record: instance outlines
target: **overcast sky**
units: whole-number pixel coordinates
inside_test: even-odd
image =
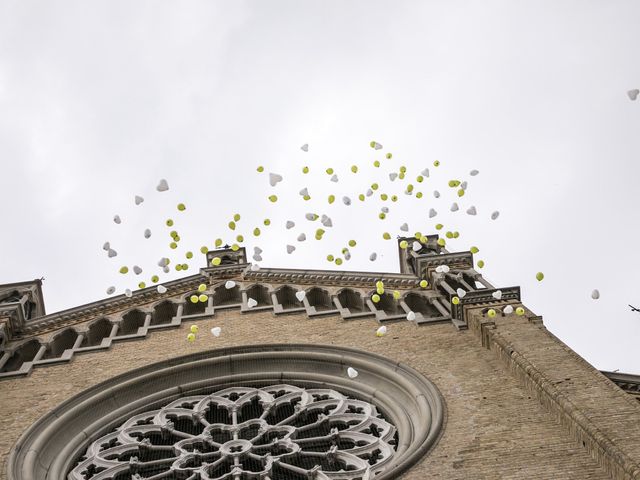
[[[231,240],[226,224],[234,212],[243,215],[238,230],[264,251],[263,267],[332,268],[324,259],[328,253],[338,254],[349,238],[359,240],[346,270],[398,271],[395,241],[382,241],[381,231],[399,234],[398,225],[408,221],[411,232],[433,233],[437,221],[462,234],[447,247],[454,252],[478,245],[486,277],[497,286],[521,285],[523,302],[544,319],[546,327],[598,368],[640,373],[640,313],[632,313],[626,304],[640,305],[640,228],[638,179],[640,172],[640,101],[630,101],[626,91],[640,87],[640,63],[638,59],[640,3],[633,1],[271,1],[0,1],[0,284],[43,277],[48,313],[104,298],[110,284],[120,292],[157,272],[156,260],[170,252],[175,259],[219,237]],[[404,186],[381,179],[404,164],[413,183],[418,172],[430,166],[431,176],[418,190],[425,191],[423,200],[403,195]],[[383,192],[400,194],[385,221],[375,218],[383,202],[372,197],[362,204],[355,198],[377,179]],[[312,239],[317,225],[302,219],[305,212],[329,213],[335,225],[321,243]],[[457,195],[445,185],[450,178],[470,181],[458,213],[448,212]],[[169,251],[166,218],[173,218],[182,239],[178,251]],[[284,175],[284,181],[273,189],[257,166]],[[351,195],[354,205],[326,204],[327,194]],[[267,216],[274,223],[255,241],[249,232]],[[367,144],[377,139],[394,158],[386,161]],[[142,266],[141,276],[117,274],[120,265]],[[120,255],[109,260],[101,246],[108,239]],[[167,178],[171,189],[163,194],[154,191],[159,178]],[[328,181],[324,168],[333,167],[341,180],[336,184]],[[300,202],[297,191],[308,186],[313,200]],[[205,265],[202,255],[196,255],[188,274]],[[274,192],[281,200],[272,206],[265,198]],[[589,298],[594,287],[602,293],[598,302]],[[287,218],[298,223],[291,231],[283,227]],[[464,211],[473,204],[479,212],[474,218]],[[188,206],[182,214],[174,207],[180,200]],[[374,250],[381,256],[374,264],[367,259]],[[348,171],[352,163],[361,166],[357,176]],[[134,206],[135,194],[145,197],[143,205]],[[154,231],[150,240],[142,238],[145,227]],[[285,244],[297,245],[295,253],[286,254]],[[535,280],[537,270],[546,273],[543,283]],[[307,232],[307,242],[295,241],[300,232]],[[488,217],[496,209],[502,213],[496,222]],[[436,208],[438,216],[428,219],[429,208]],[[112,223],[115,213],[122,217],[122,225]],[[371,165],[374,159],[383,161],[380,170]],[[163,281],[182,275],[174,270]],[[471,168],[481,173],[470,179]]]

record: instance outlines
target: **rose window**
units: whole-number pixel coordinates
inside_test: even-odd
[[[234,480],[257,479],[269,480],[336,479],[352,480],[373,478],[391,459],[396,451],[397,438],[396,429],[372,404],[344,395],[333,389],[308,389],[287,385],[274,385],[262,388],[231,387],[206,395],[188,396],[174,401],[160,409],[136,414],[114,431],[93,442],[68,476],[68,480],[180,479],[191,480]]]

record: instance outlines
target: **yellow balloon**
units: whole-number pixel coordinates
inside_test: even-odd
[[[457,238],[459,237],[459,233],[458,231],[454,231],[453,234],[453,238]]]
[[[236,240],[240,243],[242,243],[244,241],[244,237],[241,235],[237,235]]]
[[[232,230],[235,230],[236,226],[235,222],[231,221],[228,224],[228,228]]]
[[[380,162],[377,160],[373,162],[374,167],[378,168],[380,166]]]
[[[214,266],[216,266],[220,265],[221,261],[222,260],[218,257],[216,257],[211,260],[211,264]]]
[[[196,332],[197,334],[199,329],[197,325],[191,325],[190,328],[190,332],[195,334]]]
[[[182,264],[182,270],[184,271],[188,270],[189,266],[188,264]]]
[[[444,238],[440,238],[437,240],[437,244],[442,247],[444,247],[446,244],[446,242]]]
[[[387,153],[386,156],[387,159],[391,159],[392,158],[392,154],[391,153]]]
[[[330,204],[334,203],[335,200],[335,196],[333,195],[329,195],[328,198],[328,203]]]
[[[380,280],[375,283],[376,288],[384,288],[384,284],[383,281]]]
[[[196,335],[192,333],[189,333],[187,336],[187,340],[190,342],[194,342],[196,338]]]
[[[453,232],[449,231],[447,231],[445,235],[446,237],[450,239],[453,238]]]
[[[380,287],[378,288],[377,288],[376,292],[380,295],[384,294],[384,288]]]
[[[420,281],[419,286],[422,288],[427,288],[428,286],[428,281],[424,279]]]
[[[380,187],[379,186],[377,183],[373,183],[371,186],[371,189],[375,191],[376,190]]]
[[[398,176],[399,179],[402,180],[405,178],[405,174],[404,172],[400,172]]]
[[[187,208],[186,207],[183,203],[179,203],[177,206],[177,208],[179,211],[183,211]]]
[[[391,238],[390,234],[388,232],[384,232],[383,235],[383,239],[388,240],[392,239]]]
[[[309,168],[308,166],[304,166],[302,170],[303,174],[307,174],[309,172]]]
[[[382,193],[380,196],[381,200],[386,201],[388,199],[388,195],[386,193]]]
[[[271,195],[267,198],[273,203],[275,203],[278,199],[279,198],[275,195]]]
[[[355,247],[357,243],[356,242],[355,240],[349,240],[348,245],[351,247]]]
[[[334,172],[335,171],[331,168],[327,168],[326,171],[326,172],[328,175],[332,175]]]
[[[359,194],[358,198],[359,198],[360,201],[365,201],[365,195],[363,194]]]
[[[328,256],[327,254],[327,258],[326,256],[327,261],[332,262],[334,261],[334,256],[330,254]]]
[[[353,165],[351,166],[351,170],[353,173],[357,173],[358,171],[358,167],[355,165]]]
[[[544,274],[542,272],[538,272],[537,274],[536,272],[536,278],[538,281],[542,281],[544,278]]]
[[[386,214],[383,212],[378,213],[379,219],[384,220],[386,218]]]
[[[310,195],[305,195],[304,194],[303,198],[306,202],[307,201],[311,199]]]
[[[238,222],[241,218],[241,217],[237,212],[233,217],[234,221]]]
[[[166,221],[166,225],[169,227],[173,226],[174,223],[172,219],[167,219]]]
[[[416,177],[416,181],[419,183],[422,183],[424,179],[424,177],[420,175]]]
[[[337,265],[341,265],[343,262],[344,261],[340,258],[336,258],[335,260],[335,264]]]
[[[428,238],[425,236],[421,236],[419,239],[420,243],[425,244],[428,242]]]
[[[198,295],[193,295],[190,297],[190,301],[195,304],[196,303],[197,303],[199,299]]]
[[[458,197],[460,197],[464,196],[465,192],[465,190],[463,189],[459,189],[457,192]]]
[[[188,260],[189,259],[193,258],[193,253],[191,251],[187,251],[189,252],[186,252],[185,256]]]
[[[256,227],[253,231],[253,235],[257,237],[257,235],[258,237],[261,233],[260,229]]]
[[[171,249],[176,249],[177,247],[177,243],[175,242],[171,242],[169,245]]]
[[[217,238],[214,243],[214,244],[216,248],[221,246],[223,242],[222,239],[218,238]],[[202,252],[205,253],[207,252]]]
[[[153,275],[151,278],[151,280],[153,283],[157,283],[159,281],[159,277],[157,275]]]
[[[231,250],[234,251],[238,251],[240,247],[238,247],[240,246],[234,243],[231,247]]]
[[[408,184],[407,186],[407,190],[408,192],[412,192],[414,188],[415,187],[411,184]]]
[[[405,249],[408,247],[408,242],[406,240],[402,240],[400,243],[400,248]]]
[[[455,296],[454,296],[451,301],[454,305],[458,305],[460,302],[460,301],[459,297]]]
[[[478,253],[479,251],[479,249],[477,247],[473,246],[470,248],[470,252],[474,254]]]
[[[258,166],[257,169],[258,172],[260,173],[264,171],[264,167],[262,166]]]
[[[391,201],[394,202],[396,202],[398,199],[397,195],[392,195],[391,197]]]
[[[271,222],[270,219],[266,218],[268,219],[264,219],[263,223],[265,226],[269,226]]]
[[[422,198],[423,194],[422,192],[417,192],[416,194],[416,198]]]
[[[524,315],[525,311],[523,307],[517,307],[516,309],[516,313],[519,317],[520,316]]]
[[[398,290],[394,290],[393,293],[393,297],[396,301],[397,300],[401,298],[401,294]]]
[[[483,268],[485,264],[486,263],[482,260],[479,260],[477,263],[478,268]]]
[[[380,296],[377,294],[373,294],[371,298],[374,303],[378,303],[380,300]]]
[[[198,298],[199,302],[203,302],[201,303],[207,302],[208,298],[209,297],[205,294],[201,294]]]
[[[399,173],[405,174],[407,169],[406,166],[401,166],[399,170],[401,172]]]
[[[438,160],[435,160],[433,163],[434,166],[437,167],[441,164],[440,163]]]
[[[146,286],[145,282],[140,282],[138,285],[139,289],[144,289]]]
[[[494,309],[490,309],[487,311],[487,315],[491,318],[495,317],[496,315],[496,311]]]
[[[182,264],[176,264],[175,266],[175,270],[177,271],[181,271],[182,269]]]
[[[126,266],[122,266],[119,271],[122,274],[127,274],[128,272],[128,267]]]
[[[435,230],[441,230],[443,228],[443,224],[439,224],[441,223],[437,224],[436,224],[435,228],[437,229]]]

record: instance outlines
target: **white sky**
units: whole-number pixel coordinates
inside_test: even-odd
[[[225,226],[234,212],[243,214],[240,231],[265,250],[263,267],[332,268],[323,257],[338,252],[350,237],[359,240],[346,270],[397,271],[395,243],[381,240],[381,231],[399,234],[398,225],[407,220],[412,231],[431,233],[437,220],[462,233],[448,248],[454,252],[478,245],[488,279],[498,286],[521,285],[525,304],[544,317],[546,327],[598,368],[640,373],[640,314],[629,312],[628,303],[640,306],[639,257],[640,101],[630,101],[626,90],[640,87],[640,63],[638,59],[640,4],[636,1],[253,1],[203,2],[134,1],[0,1],[0,284],[45,276],[44,291],[48,313],[103,298],[109,284],[121,291],[157,272],[156,261],[170,251],[165,218],[173,217],[182,239],[179,255],[222,236],[231,241]],[[421,186],[423,200],[402,195],[403,187],[383,180],[381,191],[401,194],[384,223],[375,217],[383,202],[371,199],[361,205],[355,196],[402,164],[407,166],[410,180],[429,165],[433,176]],[[457,214],[447,212],[455,194],[445,184],[451,178],[465,179],[471,168],[479,169]],[[316,225],[302,219],[305,212],[328,213],[335,225],[322,242],[312,240]],[[381,157],[367,146],[374,138],[395,155],[378,170],[370,164]],[[286,178],[275,190],[254,169],[260,164]],[[274,223],[256,243],[249,233],[266,216]],[[354,206],[325,203],[329,192],[351,195]],[[118,267],[136,263],[146,270],[140,277],[118,275]],[[109,260],[100,247],[108,239],[120,255]],[[168,178],[171,191],[160,194],[154,188],[160,178]],[[303,205],[296,192],[307,185],[313,200]],[[323,169],[335,168],[341,181],[333,185]],[[463,213],[472,203],[480,211],[476,218]],[[275,191],[282,199],[273,206],[265,198]],[[188,274],[205,264],[199,253]],[[288,232],[283,227],[289,217],[299,225]],[[285,243],[297,244],[296,253],[287,256]],[[132,201],[137,193],[147,200],[137,208]],[[426,214],[431,206],[441,213],[431,221]],[[367,258],[373,250],[383,257],[373,264]],[[593,288],[601,289],[600,301],[589,298]],[[347,171],[354,162],[362,169],[357,176]],[[181,200],[188,210],[180,215],[174,206]],[[141,235],[147,226],[155,233],[149,241]],[[302,230],[309,239],[302,244],[294,240]],[[488,217],[496,208],[502,215],[493,223]],[[120,226],[110,220],[117,212],[124,220]],[[534,277],[540,269],[547,277],[539,284]],[[443,193],[439,201],[432,197],[434,187]],[[309,154],[299,150],[302,143],[310,143]],[[303,176],[301,166],[308,165],[313,173]],[[437,170],[430,165],[437,158],[443,163]]]

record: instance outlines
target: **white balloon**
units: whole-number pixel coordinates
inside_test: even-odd
[[[170,272],[170,268],[168,266],[164,266],[163,268],[163,272],[165,273],[169,273]]]
[[[347,261],[351,259],[351,255],[349,251],[347,251],[349,250],[345,251],[344,255],[344,259]]]
[[[382,207],[381,210],[383,212],[386,214],[387,213],[389,213],[389,208],[387,207]]]
[[[167,181],[165,179],[161,179],[159,183],[156,188],[157,191],[159,192],[163,192],[168,190],[169,188]]]
[[[132,296],[132,291],[130,289],[126,289],[124,294],[125,294],[126,297],[131,298]]]
[[[594,289],[592,292],[591,297],[595,300],[600,298],[600,294],[598,289]]]
[[[142,268],[136,265],[133,268],[134,273],[137,275],[140,275],[138,274],[142,273]]]
[[[470,215],[476,215],[477,213],[476,207],[474,206],[472,206],[467,209],[466,213]]]
[[[254,254],[258,254],[258,255],[262,253],[263,253],[263,251],[260,247],[256,246],[254,248]]]
[[[158,261],[157,265],[161,267],[168,266],[169,262],[169,259],[165,257],[163,257]]]
[[[468,185],[466,181],[463,181],[460,185],[460,187],[461,189],[466,191]]]
[[[225,288],[229,290],[230,289],[234,288],[236,286],[236,282],[232,280],[227,280],[225,284]]]
[[[119,215],[115,215],[113,219],[113,221],[117,224],[121,224],[121,219]]]
[[[640,90],[638,89],[631,89],[633,90],[629,90],[627,93],[629,97],[632,101],[635,101],[640,93]]]
[[[491,214],[491,218],[492,220],[496,220],[499,216],[499,211],[495,211]]]
[[[416,315],[413,311],[409,311],[406,316],[406,319],[409,321],[414,321],[416,319]]]
[[[439,198],[440,196],[440,195],[439,191],[435,190],[433,193],[433,194],[435,198]]]
[[[464,289],[460,288],[457,288],[456,290],[457,296],[461,299],[465,297],[467,293]]]
[[[215,337],[219,337],[221,333],[221,327],[213,327],[211,330],[212,335]]]
[[[314,221],[316,219],[316,215],[313,213],[306,213],[305,216],[306,219],[310,221]]]
[[[109,295],[113,294],[115,291],[115,287],[111,286],[107,288],[106,293]]]
[[[358,375],[358,371],[355,369],[351,367],[348,367],[347,371],[347,375],[352,379],[357,377]]]
[[[253,271],[258,271],[260,268],[261,267],[257,264],[252,264],[250,268],[252,272]]]
[[[291,254],[294,250],[295,252],[296,247],[292,245],[287,245],[286,248],[288,254]]]
[[[307,196],[309,195],[308,190],[308,188],[306,187],[301,190],[300,190],[299,194],[302,196]]]
[[[345,196],[344,195],[343,200],[342,198],[344,204],[348,206],[351,205],[351,199],[349,197]]]
[[[306,240],[306,236],[305,233],[301,233],[297,238],[297,241],[301,242]]]
[[[432,218],[436,216],[437,215],[437,211],[435,209],[431,208],[429,211],[429,218]]]
[[[108,257],[111,258],[117,256],[117,251],[113,250],[114,249],[109,249],[108,252]]]
[[[376,142],[374,142],[374,149],[377,150],[382,149],[383,147],[382,145]]]
[[[429,170],[430,169],[426,168],[421,172],[422,176],[423,176],[427,178],[429,177]]]
[[[377,252],[376,254],[375,252],[370,254],[369,259],[371,261],[375,261],[377,258]]]
[[[270,173],[269,176],[269,182],[271,186],[275,186],[275,185],[283,180],[283,178],[281,175],[273,173]]]
[[[151,237],[151,230],[149,229],[145,229],[144,233],[144,237],[147,239]]]
[[[393,172],[389,174],[389,177],[390,181],[395,181],[395,180],[398,176],[398,174],[394,172]]]
[[[288,220],[285,225],[287,229],[291,229],[292,228],[296,225],[295,224],[293,221]]]
[[[303,152],[308,152],[309,146],[308,144],[305,144],[301,146],[301,150],[305,151]]]
[[[306,295],[306,292],[304,291],[297,291],[295,294],[296,297],[299,302],[302,302],[304,299]]]
[[[497,300],[501,300],[502,296],[502,294],[501,290],[498,290],[492,293],[492,297]]]
[[[512,306],[511,305],[507,305],[503,310],[503,313],[507,314],[511,314],[514,310]]]
[[[103,250],[108,251],[110,248],[110,242],[105,242],[103,245]]]
[[[441,269],[443,273],[449,273],[450,269],[451,268],[447,265],[442,265],[442,269]]]
[[[162,285],[158,285],[157,288],[157,292],[161,294],[163,294],[167,292],[167,288]]]
[[[420,242],[416,241],[414,241],[412,247],[413,251],[417,252],[418,251],[422,249],[422,245]]]
[[[479,171],[474,169],[475,170],[471,170],[470,173],[471,176],[475,176],[478,175]]]
[[[247,302],[247,304],[248,308],[252,308],[258,305],[258,303],[255,299],[251,298],[249,298]]]
[[[407,223],[404,223],[399,227],[401,231],[407,232],[409,228]]]
[[[333,182],[336,183],[338,182],[338,178],[336,174],[335,174],[329,179]]]
[[[450,208],[450,211],[454,212],[459,210],[459,207],[457,203],[455,202],[453,202]]]
[[[321,218],[321,223],[326,227],[332,227],[332,222],[331,218],[324,214],[323,214]]]
[[[372,189],[368,189],[366,193],[366,196],[369,197],[373,195],[373,191]]]
[[[387,327],[383,325],[384,326],[380,326],[376,331],[376,335],[378,336],[382,336],[386,334],[387,332]]]
[[[136,195],[134,200],[136,205],[139,205],[144,202],[144,198],[140,196]]]
[[[257,262],[262,261],[262,259],[261,255],[257,254],[254,254],[252,258]]]

